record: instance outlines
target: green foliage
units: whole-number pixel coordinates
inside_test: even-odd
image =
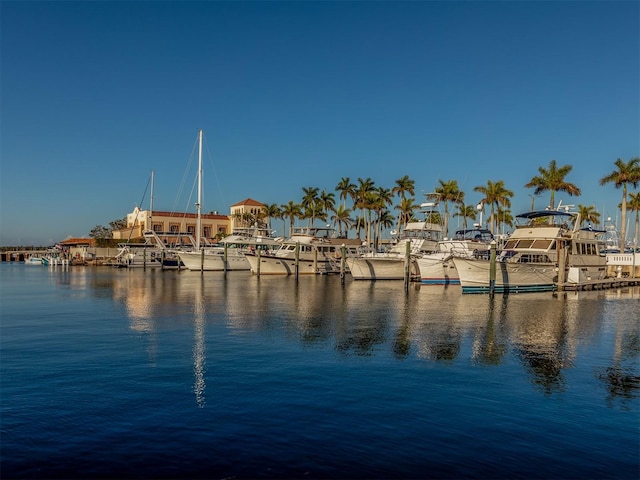
[[[97,225],[90,231],[89,236],[97,240],[108,239],[112,237],[112,232],[110,228],[105,227],[101,225]]]

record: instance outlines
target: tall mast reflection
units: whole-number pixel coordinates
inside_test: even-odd
[[[200,286],[195,289],[194,312],[194,346],[193,350],[194,374],[194,391],[198,407],[202,408],[206,405],[205,392],[206,388],[205,375],[205,366],[206,362],[205,351],[205,310],[203,298],[204,280],[202,276],[199,276]]]

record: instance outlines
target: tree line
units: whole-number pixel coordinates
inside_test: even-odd
[[[399,232],[409,222],[415,219],[416,213],[422,211],[421,205],[415,202],[415,181],[406,175],[395,181],[394,186],[390,188],[379,186],[370,178],[359,178],[353,183],[349,177],[342,177],[333,192],[315,187],[303,187],[301,202],[290,201],[286,204],[268,204],[264,210],[255,216],[246,220],[270,225],[271,219],[279,219],[289,224],[289,234],[296,220],[306,220],[309,226],[314,225],[315,221],[332,222],[341,237],[353,230],[359,239],[363,232],[368,244],[376,244],[384,228],[396,228]],[[475,221],[479,212],[489,207],[488,229],[493,233],[497,233],[502,225],[512,228],[514,220],[510,210],[513,191],[507,188],[503,180],[488,180],[486,184],[474,187],[473,191],[479,193],[482,197],[479,203],[480,210],[474,204],[470,205],[465,202],[465,192],[460,189],[457,180],[440,180],[432,193],[425,194],[427,200],[442,206],[442,213],[433,211],[427,213],[426,221],[442,224],[444,232],[448,232],[450,216],[460,217],[464,229],[470,221]],[[640,182],[640,158],[636,157],[626,161],[618,158],[614,163],[615,169],[599,180],[600,185],[614,184],[616,188],[622,188],[621,217],[621,242],[625,242],[626,210],[636,211],[636,237],[637,239],[640,208],[640,194],[636,192],[627,192],[629,184],[636,188]],[[538,167],[538,173],[524,187],[534,189],[533,195],[539,195],[546,192],[550,193],[548,209],[556,209],[555,194],[562,191],[571,196],[580,196],[580,188],[566,179],[573,167],[569,165],[560,166],[553,159],[547,167]],[[578,204],[577,208],[583,223],[599,224],[600,216],[594,205]]]
[[[271,226],[271,220],[282,220],[285,228],[288,221],[290,234],[296,220],[307,221],[307,226],[313,226],[317,220],[332,223],[337,230],[339,237],[346,237],[350,231],[355,231],[357,238],[362,238],[363,231],[367,244],[377,245],[384,228],[394,228],[400,231],[412,220],[417,220],[416,214],[425,210],[415,200],[415,181],[406,175],[396,180],[391,188],[379,186],[370,178],[359,178],[354,182],[348,177],[342,177],[332,192],[312,186],[302,188],[302,196],[299,202],[290,201],[285,204],[267,204],[263,210],[256,214],[244,213],[237,218],[249,225]],[[503,180],[487,180],[487,184],[474,187],[473,191],[479,193],[482,197],[478,205],[465,203],[465,192],[460,189],[457,180],[439,180],[433,192],[426,194],[426,200],[443,207],[442,212],[431,210],[426,213],[425,221],[441,224],[446,234],[451,216],[461,218],[463,229],[488,207],[489,211],[487,226],[492,233],[497,233],[502,226],[513,227],[514,218],[510,210],[513,191],[507,188]],[[638,187],[640,180],[640,156],[626,161],[619,158],[614,162],[616,168],[599,180],[600,185],[613,184],[617,189],[622,188],[622,200],[618,207],[621,211],[621,252],[624,248],[627,210],[636,211],[635,235],[638,239],[640,204],[639,192],[628,192],[628,186]],[[532,198],[546,192],[550,193],[548,209],[556,209],[555,194],[562,191],[571,196],[580,196],[580,188],[566,179],[573,167],[569,165],[559,166],[554,158],[547,167],[538,167],[538,173],[523,187],[534,189]],[[600,216],[594,205],[578,204],[577,208],[583,223],[599,224]],[[97,225],[91,232],[90,236],[103,239],[108,229]],[[111,223],[111,227],[121,225],[122,219]]]

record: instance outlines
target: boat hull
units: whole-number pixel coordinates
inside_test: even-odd
[[[420,273],[420,283],[430,285],[460,285],[460,279],[456,268],[449,253],[434,253],[436,254],[426,255],[416,260]]]
[[[249,270],[250,266],[247,260],[243,254],[228,252],[225,263],[224,252],[217,252],[211,253],[205,252],[204,255],[200,252],[180,252],[178,256],[186,268],[193,271],[212,271]]]
[[[557,266],[552,263],[522,264],[518,263],[496,262],[496,270],[494,291],[499,293],[536,292],[555,290],[558,277]],[[490,261],[477,259],[471,259],[454,257],[453,261],[458,273],[463,293],[482,293],[489,292],[491,288],[490,281]]]
[[[496,262],[496,271],[494,291],[500,293],[506,293],[552,291],[556,290],[558,281],[558,267],[553,263],[520,263]],[[455,258],[453,260],[459,275],[463,293],[482,293],[491,291],[490,278],[490,262],[486,260]],[[606,269],[603,264],[580,265],[578,261],[566,269],[566,283],[571,284],[594,280],[600,280],[605,278]]]
[[[406,259],[402,257],[350,257],[346,259],[347,266],[354,280],[400,280],[405,279]],[[410,266],[409,275],[414,276],[418,273],[416,262],[412,260]]]
[[[250,267],[251,272],[255,274],[266,275],[296,275],[296,259],[283,257],[262,255],[258,258],[255,254],[247,253],[246,259]],[[340,273],[339,260],[335,261],[331,261],[321,258],[316,259],[301,258],[298,260],[297,271],[298,275],[325,274]]]

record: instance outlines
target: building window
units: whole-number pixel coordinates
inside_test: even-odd
[[[163,230],[162,224],[160,223],[155,223],[157,224],[153,224],[152,230],[157,233],[161,233]]]
[[[179,233],[179,224],[171,224],[170,227],[170,232],[173,233]]]
[[[194,225],[188,225],[187,228],[187,233],[194,235],[196,230]]]
[[[203,229],[203,236],[206,238],[210,238],[211,236],[211,227],[207,226],[206,225]]]

